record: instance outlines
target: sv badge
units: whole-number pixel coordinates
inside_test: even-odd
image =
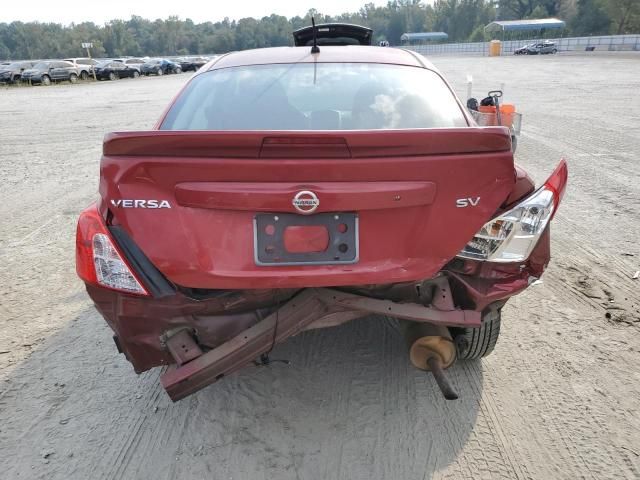
[[[474,197],[472,198],[465,198],[457,199],[456,201],[456,205],[458,208],[473,207],[477,206],[479,204],[480,198],[481,197]]]

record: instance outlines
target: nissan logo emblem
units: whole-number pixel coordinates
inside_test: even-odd
[[[320,202],[317,196],[314,192],[305,190],[297,193],[292,200],[292,204],[297,211],[303,214],[310,214],[314,212],[319,206]]]

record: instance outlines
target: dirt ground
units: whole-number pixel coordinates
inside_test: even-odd
[[[503,331],[494,354],[481,362],[455,365],[449,372],[462,398],[445,403],[431,378],[410,367],[402,338],[387,320],[373,317],[336,328],[303,333],[277,348],[273,356],[293,362],[264,368],[250,368],[173,405],[159,385],[157,370],[137,376],[115,348],[108,327],[92,306],[74,270],[74,229],[78,212],[96,197],[102,135],[111,130],[149,129],[188,75],[89,84],[0,89],[0,479],[403,479],[639,479],[640,470],[640,281],[631,278],[640,267],[640,100],[640,56],[612,55],[591,57],[560,55],[552,57],[468,58],[437,57],[433,59],[464,99],[467,74],[473,74],[476,96],[505,82],[506,99],[516,103],[525,118],[516,159],[541,183],[563,155],[569,160],[570,186],[553,226],[553,261],[542,282],[510,302],[504,310]]]

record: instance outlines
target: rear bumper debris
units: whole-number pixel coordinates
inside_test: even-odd
[[[420,324],[443,327],[481,327],[484,311],[494,304],[503,303],[510,297],[525,289],[533,278],[540,278],[549,260],[549,236],[547,231],[527,262],[516,265],[494,264],[469,260],[453,260],[437,277],[423,281],[341,288],[323,288],[195,291],[179,289],[160,297],[135,297],[87,284],[87,289],[96,306],[114,331],[119,349],[140,373],[156,366],[170,366],[160,379],[172,400],[179,400],[240,369],[271,350],[273,346],[304,330],[330,327],[370,315],[383,315]]]
[[[162,375],[161,380],[163,386],[173,401],[179,400],[232,373],[268,351],[276,344],[297,333],[326,316],[342,313],[350,314],[357,311],[362,317],[371,314],[382,314],[413,321],[434,324],[477,327],[481,325],[481,312],[457,310],[442,311],[435,308],[410,303],[400,304],[386,300],[379,300],[330,289],[305,289],[265,318],[221,345],[183,364],[183,351],[176,347],[185,344],[186,329],[175,335],[181,338],[175,342],[169,341],[168,345],[176,345],[174,358],[178,366],[171,367]]]

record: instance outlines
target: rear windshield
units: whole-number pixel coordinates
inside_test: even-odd
[[[442,128],[467,126],[467,122],[454,96],[440,77],[430,70],[414,67],[382,64],[348,63],[302,63],[298,64],[279,64],[236,67],[210,71],[197,76],[192,80],[170,109],[160,128],[166,130],[348,130]]]

